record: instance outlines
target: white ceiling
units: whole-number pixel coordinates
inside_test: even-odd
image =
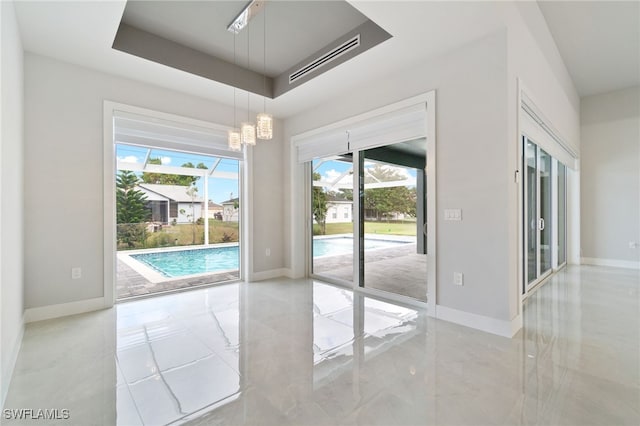
[[[581,96],[603,93],[640,84],[640,2],[634,1],[538,1],[539,5],[577,90]]]
[[[351,5],[394,37],[268,103],[268,110],[278,116],[287,117],[326,102],[359,86],[364,86],[379,80],[399,70],[467,43],[505,26],[503,9],[500,2],[350,1]],[[229,86],[149,61],[112,49],[111,46],[125,7],[125,1],[45,2],[19,1],[15,7],[25,50],[105,72],[233,105],[233,92]],[[608,33],[618,29],[619,23],[607,21],[616,18],[602,12],[598,31],[606,34],[596,42],[589,38],[593,33],[588,25],[569,25],[573,30],[562,31],[554,36],[563,39],[557,43],[573,52],[578,59],[574,60],[560,49],[582,96],[592,87],[605,87],[603,81],[608,79],[610,85],[620,84],[621,78],[613,72],[595,73],[589,70],[604,60],[614,62],[621,73],[634,67],[618,56],[635,56],[623,48],[612,48]],[[571,11],[572,3],[566,6],[542,5],[551,23],[560,13]],[[590,7],[577,5],[580,16]],[[325,32],[333,34],[334,28],[325,28]],[[592,60],[584,60],[585,64],[579,61],[586,56]],[[262,98],[255,96],[255,102],[262,102]],[[573,31],[581,31],[583,35],[575,35]],[[582,76],[580,67],[587,68]],[[588,39],[589,43],[574,41]],[[599,83],[591,74],[597,74]],[[634,27],[632,23],[623,25]]]
[[[273,1],[266,3],[267,31],[267,76],[275,77],[365,22],[367,18],[344,1]],[[226,28],[243,8],[246,2],[232,1],[135,1],[127,3],[123,18],[124,23],[232,63],[234,59],[234,35]],[[247,63],[247,49],[251,48],[249,57],[253,60],[247,68],[262,74],[264,64],[263,57],[264,21],[265,15],[264,10],[251,20],[250,25],[236,36],[236,62],[244,67]],[[330,22],[331,31],[326,30]]]

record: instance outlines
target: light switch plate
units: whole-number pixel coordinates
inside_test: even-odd
[[[460,221],[462,220],[462,216],[461,209],[445,209],[444,214],[444,219],[450,221]]]

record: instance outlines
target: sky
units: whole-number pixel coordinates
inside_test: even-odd
[[[150,158],[160,158],[163,165],[170,166],[179,167],[183,164],[190,162],[195,165],[203,162],[209,169],[218,158],[212,156],[157,149],[152,149]],[[215,177],[209,179],[209,193],[207,199],[219,203],[238,196],[239,192],[239,179],[230,179]],[[147,153],[147,148],[121,144],[116,144],[116,156],[118,160],[122,161],[138,163],[143,163]],[[223,158],[215,170],[234,173],[239,177],[239,161],[235,159]],[[201,178],[195,183],[198,190],[198,195],[203,197],[203,179]],[[142,173],[137,173],[140,177]]]
[[[158,149],[152,149],[150,158],[160,158],[162,165],[179,167],[183,164],[190,162],[195,165],[203,162],[209,169],[219,157]],[[216,177],[209,179],[209,193],[206,199],[219,203],[238,196],[239,192],[239,178],[231,179]],[[319,165],[320,160],[314,160],[313,165],[314,171],[320,173],[322,181],[333,182],[346,172],[350,171],[352,167],[351,163],[347,162],[332,160],[324,162]],[[148,148],[122,144],[116,144],[116,156],[118,160],[135,163],[144,163]],[[223,158],[215,170],[234,173],[239,177],[239,161],[235,159]],[[398,174],[411,182],[415,182],[416,170],[403,167],[397,167],[385,164],[384,167],[392,169]],[[337,191],[342,187],[352,188],[352,176],[347,172],[336,187],[326,189]],[[203,196],[203,179],[197,179],[198,196]],[[374,167],[376,163],[371,161],[365,161],[365,169]],[[137,173],[140,177],[142,173]]]
[[[353,165],[349,162],[331,160],[320,163],[320,160],[313,160],[313,170],[321,175],[321,181],[328,182],[334,182],[340,178],[337,185],[332,188],[325,187],[325,189],[337,191],[342,187],[352,188],[352,176],[349,172],[341,178],[339,177],[346,172],[351,171]],[[413,183],[405,186],[411,187],[415,186],[416,170],[414,169],[398,166],[383,164],[384,168],[393,170],[396,174]],[[365,161],[365,169],[369,169],[375,167],[378,163],[371,161]],[[364,181],[368,182],[369,180]]]

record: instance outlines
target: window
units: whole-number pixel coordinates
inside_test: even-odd
[[[197,274],[206,278],[206,284],[226,281],[239,277],[240,267],[239,231],[239,216],[235,207],[238,203],[238,198],[233,198],[233,193],[239,193],[239,175],[240,161],[234,158],[129,144],[115,143],[117,161],[116,178],[116,232],[118,267],[123,269],[127,274],[117,274],[117,300],[190,287],[193,281],[189,277]],[[224,205],[224,210],[230,212],[220,221],[212,219],[207,205]],[[212,261],[207,257],[208,253],[225,254],[225,259]],[[207,250],[190,251],[191,246],[207,246]],[[148,279],[149,271],[155,273],[153,280]],[[143,214],[137,213],[141,208],[145,209]],[[173,249],[169,252],[163,251],[168,247]]]

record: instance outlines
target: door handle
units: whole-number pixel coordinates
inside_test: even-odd
[[[539,220],[538,227],[540,231],[544,230],[545,228],[545,222],[543,218],[540,218]]]

